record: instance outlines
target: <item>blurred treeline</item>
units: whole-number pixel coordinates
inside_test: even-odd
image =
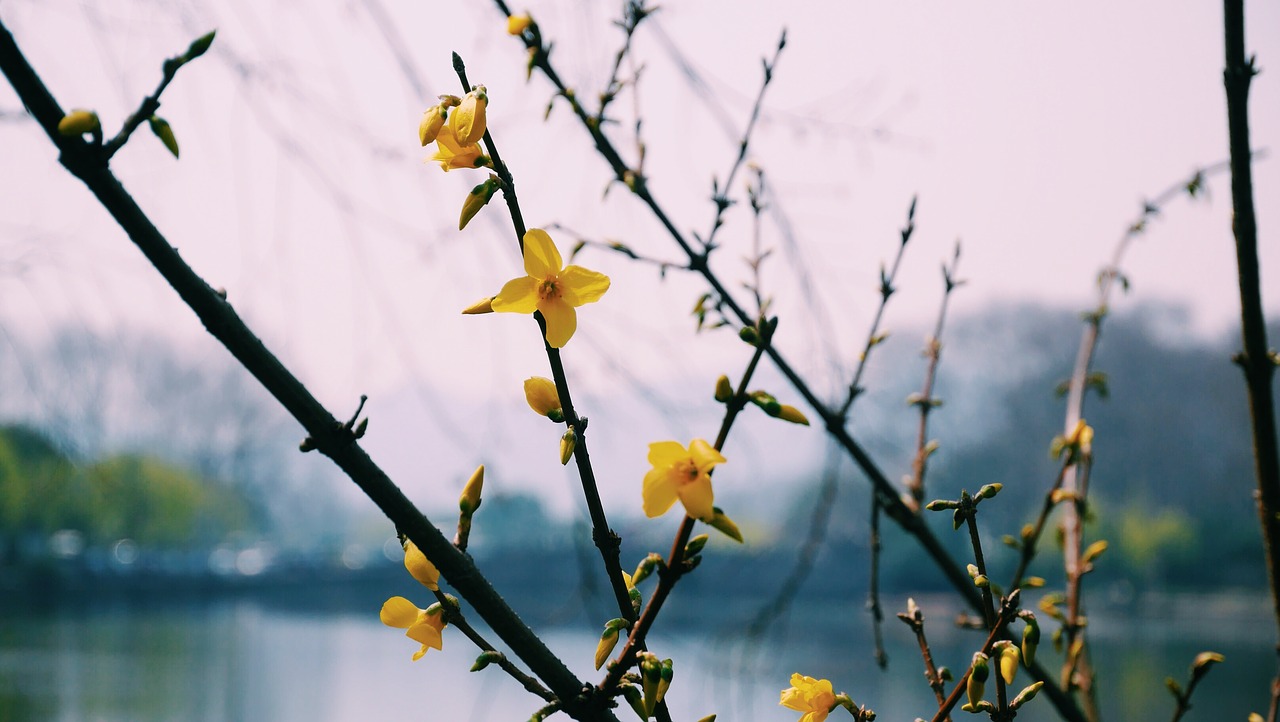
[[[371,523],[372,509],[346,509],[297,467],[297,430],[242,371],[147,337],[65,332],[0,361],[0,562],[11,563],[56,549],[71,531],[79,544],[102,547],[123,539],[151,549],[211,549],[232,539],[238,547],[266,540],[280,547],[340,550],[362,542],[380,564],[379,545],[392,532],[385,523]],[[1192,334],[1185,311],[1151,304],[1106,321],[1096,368],[1106,375],[1106,399],[1091,398],[1085,415],[1096,430],[1089,539],[1106,538],[1113,545],[1096,576],[1144,587],[1258,587],[1263,581],[1243,383],[1230,359],[1239,342],[1230,334],[1211,339]],[[930,435],[941,442],[926,479],[927,498],[949,497],[997,480],[1006,488],[980,523],[994,545],[1033,518],[1058,467],[1048,454],[1049,442],[1062,428],[1063,403],[1054,390],[1068,376],[1082,326],[1077,315],[1061,309],[1008,305],[960,317],[947,331],[937,392],[946,402],[932,420]],[[893,336],[872,364],[868,395],[855,412],[855,427],[891,478],[908,470],[917,417],[902,402],[923,377],[922,333],[905,329]],[[754,485],[759,490],[786,488],[789,494],[739,492],[733,503],[750,543],[724,559],[726,573],[747,554],[786,568],[803,536],[779,531],[808,528],[822,474],[820,444],[790,478]],[[533,496],[496,490],[475,522],[477,554],[501,553],[507,540],[512,552],[557,554],[581,535]],[[865,583],[868,493],[857,473],[845,468],[809,592],[839,583],[844,590]],[[886,590],[928,590],[940,582],[912,543],[886,524],[882,574]],[[646,552],[652,527],[631,522],[639,508],[615,511],[628,554]],[[427,510],[450,507],[452,498],[424,500]],[[523,530],[540,529],[538,549],[531,549]],[[995,553],[991,558],[998,571],[1015,556]],[[789,512],[778,515],[778,498],[789,499]],[[1051,560],[1037,571],[1052,579]],[[963,541],[940,529],[941,539]],[[449,513],[432,516],[447,525]]]

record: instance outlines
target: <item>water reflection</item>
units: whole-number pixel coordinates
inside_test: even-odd
[[[98,608],[61,603],[37,609],[7,610],[0,625],[0,719],[9,722],[61,721],[260,720],[311,722],[355,720],[526,720],[539,702],[495,671],[468,673],[476,650],[446,632],[445,650],[410,663],[416,644],[377,622],[379,599],[373,594],[367,611],[327,611],[249,598],[167,604],[120,603]],[[876,669],[871,657],[861,608],[824,618],[808,617],[777,629],[786,645],[771,644],[769,654],[744,656],[732,635],[710,645],[689,643],[704,632],[669,632],[653,639],[653,649],[676,660],[676,678],[669,697],[676,719],[697,719],[716,711],[722,720],[792,720],[795,714],[777,707],[777,695],[792,671],[827,677],[890,721],[927,714],[932,699],[922,680],[918,654],[905,627],[890,618],[886,630],[891,666],[887,674]],[[1213,719],[1241,719],[1262,706],[1274,665],[1264,604],[1238,600],[1172,598],[1147,604],[1148,614],[1096,615],[1092,621],[1104,714],[1107,719],[1168,720],[1173,703],[1162,683],[1167,675],[1182,680],[1195,653],[1211,647],[1228,658],[1196,692],[1196,708]],[[934,622],[929,631],[939,662],[957,667],[967,660],[977,636],[947,626],[945,608],[926,606]],[[583,678],[595,678],[590,666],[598,632],[594,629],[558,629],[547,636],[549,645]],[[1047,706],[1036,702],[1019,719],[1054,720]],[[1044,659],[1054,659],[1046,641]]]

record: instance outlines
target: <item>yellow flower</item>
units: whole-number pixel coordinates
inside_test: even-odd
[[[459,106],[449,115],[448,122],[459,144],[463,146],[471,146],[476,144],[484,135],[486,128],[486,117],[487,95],[485,86],[481,85],[476,87],[463,98]]]
[[[550,236],[543,229],[529,229],[524,236],[524,265],[527,276],[508,281],[492,302],[492,310],[498,312],[532,313],[536,310],[542,313],[546,326],[546,343],[553,348],[562,348],[576,331],[576,307],[599,300],[609,288],[610,280],[607,276],[575,265],[562,266],[562,259]]]
[[[511,35],[521,35],[533,22],[531,17],[527,12],[519,15],[510,15],[507,19],[507,32]]]
[[[439,131],[436,137],[437,150],[430,160],[439,162],[443,170],[447,171],[458,168],[468,168],[489,167],[492,161],[486,156],[481,154],[479,146],[475,144],[461,144],[451,124],[445,124]]]
[[[468,480],[460,497],[459,503],[460,511],[468,515],[472,514],[482,503],[482,493],[485,467],[482,463],[473,473]]]
[[[828,716],[836,701],[831,682],[825,679],[820,680],[795,673],[790,680],[792,687],[782,691],[780,697],[780,705],[793,710],[805,712],[798,722],[823,722]]]
[[[657,517],[667,512],[679,498],[689,516],[706,521],[714,517],[713,496],[710,473],[715,465],[726,462],[725,458],[705,440],[695,438],[687,449],[675,441],[651,443],[648,458],[653,467],[644,478],[642,491],[644,512],[649,518]]]
[[[380,618],[385,625],[406,630],[406,636],[421,644],[421,648],[411,657],[415,661],[419,659],[431,648],[442,650],[442,631],[446,624],[444,620],[443,609],[439,604],[434,604],[426,610],[421,609],[405,598],[397,596],[387,600],[381,609]]]
[[[559,416],[559,420],[563,420],[562,406],[558,397],[558,391],[553,381],[543,377],[532,377],[524,381],[524,389],[529,406],[536,412],[541,415],[550,417],[554,414]]]
[[[430,590],[438,591],[438,580],[440,575],[437,569],[416,546],[412,541],[406,539],[404,543],[405,553],[404,565],[412,576]]]

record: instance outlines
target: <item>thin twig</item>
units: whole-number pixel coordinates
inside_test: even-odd
[[[927,641],[924,629],[923,613],[913,599],[908,599],[908,607],[907,612],[897,614],[899,618],[911,628],[916,637],[925,668],[925,676],[930,687],[934,692],[940,708],[946,703],[945,683],[933,659],[931,648]]]
[[[442,606],[446,623],[454,626],[483,651],[492,652],[499,651],[476,630],[469,623],[455,601],[438,589],[433,591],[435,597]],[[536,679],[528,675],[507,658],[505,654],[501,654],[495,662],[501,669],[518,682],[528,691],[548,702],[557,701],[556,696],[548,690]]]

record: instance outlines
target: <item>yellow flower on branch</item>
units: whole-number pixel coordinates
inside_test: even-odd
[[[554,348],[562,348],[576,331],[576,307],[599,300],[610,287],[610,280],[607,276],[575,265],[563,266],[562,258],[550,236],[544,230],[534,228],[524,234],[524,265],[527,276],[514,279],[506,283],[490,305],[495,312],[529,313],[540,311],[545,319],[547,344]]]
[[[715,514],[710,474],[714,466],[727,461],[711,444],[702,439],[694,439],[687,448],[674,441],[651,443],[648,459],[653,468],[644,476],[642,493],[644,513],[651,518],[665,514],[679,498],[689,516],[705,521],[712,519]]]
[[[424,611],[405,598],[397,596],[387,600],[381,609],[380,618],[385,625],[406,630],[406,636],[421,644],[420,650],[415,653],[412,658],[415,662],[424,655],[429,648],[442,650],[442,631],[446,624],[444,619],[443,608],[440,604],[434,604]]]
[[[780,697],[780,705],[793,710],[804,712],[799,722],[823,722],[837,703],[831,682],[825,679],[820,680],[797,673],[790,678],[792,687],[782,691]]]
[[[452,169],[490,167],[491,163],[490,159],[482,154],[478,144],[464,144],[460,143],[452,125],[447,123],[440,128],[436,138],[437,151],[430,160],[439,162],[442,169],[447,172]],[[452,115],[457,115],[456,109]]]

